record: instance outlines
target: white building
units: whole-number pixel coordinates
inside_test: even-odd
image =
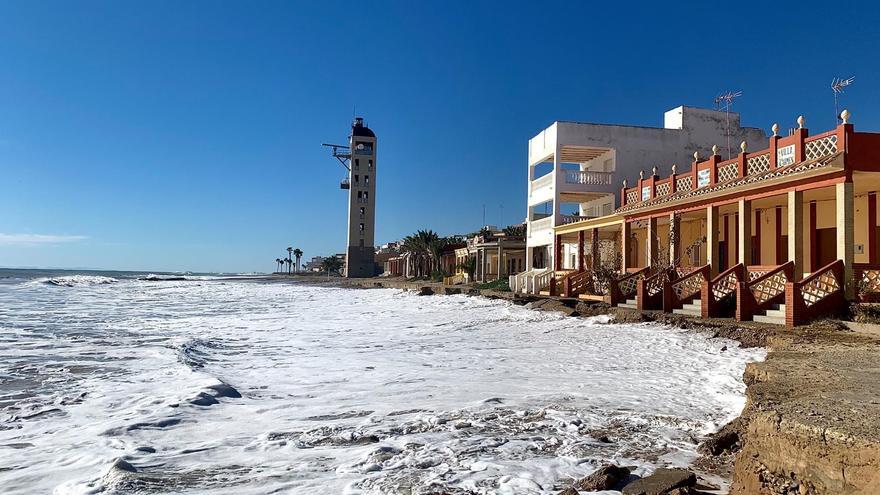
[[[735,155],[740,141],[763,142],[768,138],[762,129],[741,127],[739,114],[682,106],[665,112],[663,128],[557,121],[528,141],[528,194],[526,254],[527,269],[553,267],[554,226],[610,214],[618,205],[618,195],[623,179],[639,176],[640,170],[649,176],[654,165],[674,163],[688,164],[692,161],[694,152],[705,153],[714,145],[719,145],[722,156],[727,153],[728,145],[732,147],[731,156]]]

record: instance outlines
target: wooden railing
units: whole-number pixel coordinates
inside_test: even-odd
[[[564,279],[563,290],[563,295],[566,297],[575,297],[593,290],[593,275],[592,271],[586,270],[588,271],[574,272]]]
[[[625,301],[631,296],[636,295],[638,282],[645,278],[648,273],[648,267],[645,267],[629,273],[616,280],[611,281],[608,288],[608,303],[614,305]]]
[[[701,294],[701,288],[703,283],[709,279],[711,266],[707,264],[693,269],[683,275],[676,271],[678,278],[663,285],[662,292],[663,290],[662,307],[665,312],[672,312],[674,309],[679,308]]]
[[[863,302],[880,302],[880,264],[875,264],[855,263],[853,266],[853,277],[858,298]]]
[[[728,316],[735,311],[734,304],[737,286],[741,282],[745,282],[745,268],[743,264],[737,264],[721,273],[714,278],[703,282],[701,286],[701,312],[703,318]]]
[[[751,280],[737,283],[736,320],[741,321],[752,320],[754,315],[769,308],[772,304],[782,304],[785,300],[785,289],[786,283],[792,280],[793,276],[794,263],[790,261],[774,268]]]
[[[559,271],[551,272],[551,276],[548,284],[549,294],[552,296],[560,296],[563,292],[564,281],[576,272],[574,271],[561,270]]]
[[[639,281],[637,285],[638,310],[642,310],[663,309],[663,291],[664,287],[674,276],[675,271],[663,269]]]
[[[551,287],[552,280],[554,277],[554,271],[548,270],[549,271],[541,272],[536,274],[531,278],[532,282],[531,293],[538,294],[542,289]]]
[[[785,312],[786,326],[791,327],[803,324],[821,316],[832,316],[841,312],[846,306],[844,270],[844,264],[842,260],[837,260],[817,270],[809,276],[800,281],[786,283]]]

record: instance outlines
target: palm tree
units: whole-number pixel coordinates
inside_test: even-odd
[[[476,257],[472,256],[468,256],[463,262],[458,265],[458,267],[467,273],[469,277],[469,281],[472,282],[475,280],[475,275],[477,267],[477,262]]]
[[[290,269],[292,265],[292,258],[291,256],[293,249],[292,247],[287,247],[288,256],[287,261],[288,269],[288,273],[289,275],[291,271]]]
[[[300,270],[300,265],[301,259],[303,255],[304,254],[302,250],[298,248],[292,250],[296,260],[296,271],[299,272]]]
[[[341,260],[335,256],[331,256],[326,258],[322,261],[321,269],[326,271],[329,278],[331,272],[338,273],[341,268],[342,268],[343,264]]]
[[[276,258],[275,262],[276,262],[277,273],[280,273],[281,271],[281,267],[282,261],[280,258]]]

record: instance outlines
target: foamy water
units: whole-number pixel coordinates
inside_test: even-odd
[[[402,493],[550,494],[607,461],[639,466],[638,474],[666,465],[685,465],[695,458],[696,442],[737,415],[744,404],[742,374],[746,362],[764,357],[760,349],[741,349],[734,343],[658,326],[604,324],[602,319],[574,319],[527,310],[507,303],[463,296],[420,297],[400,291],[317,288],[278,283],[233,281],[78,280],[67,284],[42,281],[0,284],[0,483],[3,493]]]

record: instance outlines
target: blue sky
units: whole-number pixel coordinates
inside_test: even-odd
[[[393,240],[422,227],[445,234],[472,231],[480,225],[484,203],[488,222],[510,224],[525,217],[527,139],[557,119],[660,126],[663,111],[678,105],[711,106],[715,94],[733,88],[745,92],[735,105],[746,125],[768,128],[776,120],[786,129],[802,113],[813,132],[834,126],[831,77],[856,75],[856,82],[843,99],[858,130],[880,130],[879,12],[875,3],[782,2],[687,5],[622,2],[360,2],[0,2],[0,266],[87,267],[114,269],[216,271],[266,271],[290,244],[311,256],[344,250],[346,197],[337,185],[344,171],[319,144],[345,141],[353,110],[364,117],[378,135],[377,243]]]

